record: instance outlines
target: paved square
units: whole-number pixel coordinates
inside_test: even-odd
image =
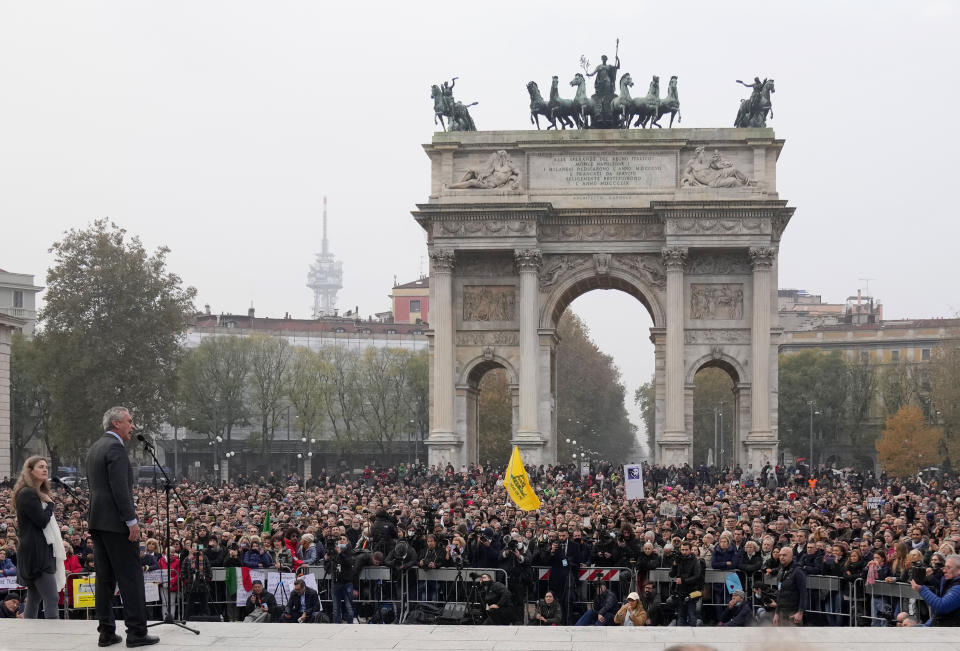
[[[772,628],[727,629],[717,628],[658,628],[493,627],[374,625],[303,625],[216,623],[195,623],[199,636],[171,626],[159,626],[150,630],[162,640],[154,649],[254,649],[258,651],[317,648],[355,651],[391,649],[408,650],[560,651],[629,649],[639,651],[663,651],[672,645],[697,644],[718,651],[799,651],[809,649],[837,651],[899,651],[906,648],[917,648],[926,651],[956,651],[960,646],[960,638],[952,629],[831,628],[776,629]],[[97,649],[96,622],[90,621],[2,620],[0,624],[0,650],[60,651]],[[122,649],[126,646],[121,644],[111,648]]]

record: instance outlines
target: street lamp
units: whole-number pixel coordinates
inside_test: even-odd
[[[214,447],[214,483],[219,484],[220,462],[220,449],[219,447],[223,440],[221,436],[217,435],[214,439],[209,441],[208,445]]]
[[[303,466],[302,470],[303,476],[303,482],[304,490],[306,490],[307,474],[308,474],[307,470],[309,466],[312,474],[312,458],[313,454],[312,450],[312,446],[316,441],[315,437],[308,440],[306,436],[301,436],[301,442],[305,447],[305,453],[297,453],[297,459],[303,459]]]
[[[813,472],[813,419],[814,415],[820,415],[821,411],[814,411],[815,401],[811,400],[808,400],[809,412],[810,413],[809,420],[809,458],[808,462],[810,478],[812,478]]]
[[[232,450],[225,452],[224,455],[228,460],[228,462],[232,462],[232,458],[236,456],[236,451]],[[228,476],[229,474],[229,466],[228,464],[227,471]],[[229,476],[225,479],[229,480]]]
[[[419,465],[419,434],[418,429],[416,426],[416,422],[414,419],[410,419],[409,422],[411,437],[413,439],[414,455],[414,461],[416,465]]]

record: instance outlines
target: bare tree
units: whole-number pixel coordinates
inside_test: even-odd
[[[286,339],[259,334],[250,337],[250,379],[251,397],[260,419],[260,436],[261,452],[264,457],[269,459],[266,445],[274,439],[275,431],[281,420],[281,413],[286,406],[281,404],[286,394],[287,369],[291,356],[291,349]]]

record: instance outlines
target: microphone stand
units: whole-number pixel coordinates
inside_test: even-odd
[[[147,440],[143,438],[143,448],[151,457],[155,466],[163,476],[164,480],[165,506],[166,518],[165,527],[166,559],[167,563],[166,600],[167,607],[162,621],[148,624],[148,628],[164,624],[171,624],[198,635],[200,634],[199,630],[193,629],[186,625],[185,620],[174,620],[171,611],[172,606],[171,599],[171,582],[173,578],[170,529],[170,497],[171,491],[180,504],[185,507],[178,493],[174,490],[169,477],[156,456],[152,444]],[[177,581],[181,577],[178,572]]]
[[[67,493],[77,501],[84,511],[88,511],[89,508],[88,503],[83,500],[72,488],[57,477],[54,477],[50,480],[59,487],[64,489]]]

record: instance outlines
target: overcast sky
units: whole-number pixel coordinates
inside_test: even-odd
[[[595,63],[619,41],[622,66],[644,89],[651,74],[678,75],[683,127],[731,126],[739,101],[749,93],[733,80],[775,77],[774,118],[768,122],[786,142],[778,167],[779,194],[798,209],[781,245],[779,286],[802,288],[839,302],[870,278],[870,292],[884,301],[886,318],[951,316],[960,311],[956,255],[960,232],[956,204],[958,136],[957,122],[960,7],[954,1],[874,2],[493,2],[482,3],[221,1],[0,2],[0,268],[45,278],[50,245],[63,231],[105,216],[142,238],[147,247],[170,246],[169,264],[215,312],[244,312],[253,302],[258,315],[308,317],[312,299],[305,283],[308,266],[320,248],[322,196],[329,196],[331,250],[345,263],[340,306],[371,314],[388,308],[391,283],[415,278],[424,267],[425,237],[408,212],[428,197],[430,167],[421,147],[434,132],[430,85],[459,75],[455,94],[462,100],[481,102],[471,110],[479,129],[529,129],[527,80],[546,88],[553,74],[573,76],[582,53]],[[653,372],[648,315],[631,297],[615,292],[592,292],[573,303],[604,350],[614,355],[631,392]]]

